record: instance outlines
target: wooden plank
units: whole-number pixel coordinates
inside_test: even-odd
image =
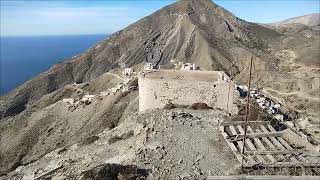
[[[222,126],[237,125],[244,125],[245,123],[245,121],[231,121],[227,122],[222,122],[218,125]],[[248,121],[248,124],[267,124],[271,122],[268,121]]]
[[[283,132],[263,132],[261,133],[248,133],[246,134],[246,138],[256,138],[269,137],[273,136],[271,137],[279,137],[283,136]],[[230,136],[229,139],[232,141],[238,141],[242,139],[243,139],[244,135],[243,133],[239,134],[238,134],[234,136]]]
[[[226,132],[222,132],[222,134],[228,145],[233,152],[236,157],[241,164],[242,162],[242,158],[243,158],[239,152],[234,144],[227,141],[227,139],[226,139],[228,135],[227,134]]]
[[[262,143],[259,139],[260,138],[254,138],[255,143],[256,143],[259,148],[260,149],[266,151],[267,149]],[[272,163],[277,162],[276,160],[272,155],[268,154],[266,155],[267,157]],[[248,131],[254,132],[252,128],[248,125]]]
[[[237,142],[239,146],[239,151],[240,155],[242,153],[242,149],[244,145],[242,141],[242,140],[238,141]],[[230,125],[232,126],[229,126],[229,128],[231,132],[232,135],[235,136],[237,135],[237,133],[234,127],[235,126]],[[256,162],[252,156],[248,156],[248,161],[252,163],[256,163]],[[246,146],[245,148],[244,146],[245,150],[247,150]]]
[[[271,143],[273,142],[269,142],[271,141],[266,137],[262,137],[262,140],[267,144],[269,148],[266,149],[272,149],[276,150],[277,148]],[[258,129],[256,129],[256,132],[261,133],[263,132]]]
[[[251,151],[253,151],[251,150],[255,151],[257,150],[249,138],[246,138],[246,143]],[[260,155],[256,155],[256,156],[261,163],[267,163],[267,161]],[[244,134],[244,132],[243,128],[239,125],[238,124],[238,128],[241,133]]]
[[[292,150],[294,149],[281,137],[282,138],[278,137],[278,139],[282,145],[286,147],[287,149]],[[303,155],[299,155],[297,156],[298,158],[299,159],[306,163],[307,163],[311,162],[308,160],[304,157],[303,156]],[[277,131],[270,125],[268,125],[268,128],[273,132]]]
[[[224,126],[219,126],[219,129],[222,133],[225,132]]]
[[[276,137],[269,137],[274,144],[279,148],[282,150],[286,150],[286,148],[280,143]],[[299,162],[295,157],[291,157],[293,155],[287,155],[284,157],[288,157],[286,158],[290,157],[291,162],[292,161],[295,163]],[[267,128],[264,126],[262,125],[259,127],[263,130],[261,131],[268,132],[269,132]]]
[[[314,167],[318,168],[320,167],[320,163],[307,163],[299,162],[295,163],[291,162],[276,162],[276,163],[260,164],[244,164],[244,167],[249,168],[256,166],[262,165],[260,166],[265,167],[267,166],[268,167]]]
[[[240,163],[242,162],[242,157],[240,153],[238,151],[236,147],[233,143],[228,142],[227,139],[228,136],[226,132],[225,131],[225,127],[223,126],[219,126],[220,132],[221,130],[222,135],[230,148],[233,152]]]
[[[266,142],[267,145],[272,149],[276,149],[276,148],[270,141],[267,137],[262,137],[262,139],[265,143]],[[284,156],[280,154],[281,155],[276,156],[281,160],[285,159],[285,156]],[[258,129],[256,129],[257,132],[262,132]],[[282,150],[280,151],[285,152],[285,150]]]
[[[247,160],[251,163],[256,163],[256,162],[252,156],[250,155],[245,156],[243,157],[247,157]],[[239,146],[239,150],[240,154],[242,153],[242,149],[244,145],[242,141],[239,141],[237,142]],[[244,151],[245,149],[244,153],[245,152],[248,151],[246,147],[244,147]]]
[[[276,155],[291,154],[295,154],[295,151],[285,150],[287,151],[272,150],[260,150],[258,151],[246,151],[245,154],[253,154],[268,155],[266,154]]]
[[[282,138],[278,138],[281,144],[283,144],[286,148],[290,150],[295,150]],[[304,157],[303,157],[302,153],[299,153],[301,154],[296,156],[298,160],[300,160],[306,163],[307,163],[311,162],[308,160]]]
[[[229,128],[233,136],[237,136],[238,134],[235,129],[233,125],[230,125]]]

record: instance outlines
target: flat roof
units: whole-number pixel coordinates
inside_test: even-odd
[[[222,71],[209,71],[189,70],[153,70],[155,71],[145,72],[141,75],[145,78],[151,79],[168,80],[180,80],[195,81],[212,82],[222,80]]]

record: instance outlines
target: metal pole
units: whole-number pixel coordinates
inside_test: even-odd
[[[251,83],[252,69],[253,61],[253,57],[252,55],[250,62],[250,66],[249,79],[248,86],[247,99],[246,110],[245,117],[245,121],[244,134],[243,139],[242,156],[242,173],[244,169],[243,162],[244,164],[244,156],[243,156],[246,143],[246,138],[248,122],[248,118],[250,103],[250,95]]]

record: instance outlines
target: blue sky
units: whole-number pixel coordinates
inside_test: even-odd
[[[48,1],[40,0],[34,1],[22,0],[18,1],[10,0],[0,0],[1,4],[0,19],[1,27],[0,36],[7,36],[58,35],[81,34],[110,34],[119,30],[165,6],[175,2],[176,0],[108,0],[92,1],[68,0]],[[291,17],[320,12],[320,0],[229,0],[214,0],[214,2],[235,14],[237,16],[248,21],[263,23],[268,23],[283,20]]]

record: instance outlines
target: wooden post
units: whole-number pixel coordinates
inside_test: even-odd
[[[249,112],[250,96],[251,80],[252,70],[253,60],[253,56],[251,56],[250,65],[249,79],[248,84],[247,101],[246,107],[245,120],[244,133],[243,140],[242,155],[244,154],[246,139],[247,129],[248,116]],[[242,160],[242,173],[244,169],[243,162],[243,158]]]
[[[227,103],[227,109],[226,107],[227,111],[227,116],[229,113],[229,105],[230,95],[231,83],[231,79],[230,77],[229,84],[228,92]]]

